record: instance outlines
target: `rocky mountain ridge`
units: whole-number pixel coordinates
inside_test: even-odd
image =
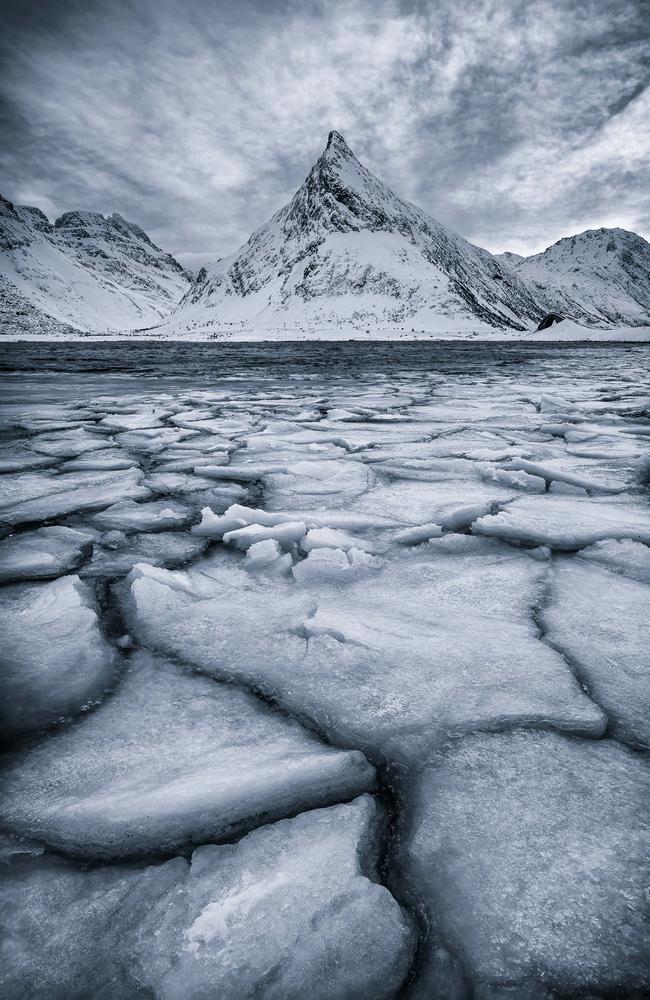
[[[650,324],[650,244],[639,235],[619,228],[600,228],[561,239],[541,253],[524,258],[514,264],[513,270],[528,287],[535,300],[548,312],[560,312],[580,322],[602,328],[618,324],[641,326]]]
[[[75,331],[106,333],[156,325],[174,306],[190,285],[190,277],[173,257],[156,246],[142,229],[115,213],[106,217],[98,213],[76,211],[64,213],[53,224],[39,208],[16,205],[0,196],[0,329],[6,332],[49,333],[63,336]]]

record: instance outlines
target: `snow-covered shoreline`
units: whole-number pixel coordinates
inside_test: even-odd
[[[506,332],[501,330],[451,333],[450,331],[432,333],[401,331],[397,333],[384,329],[374,330],[372,335],[358,330],[343,331],[339,328],[331,330],[318,329],[310,333],[284,329],[248,329],[235,333],[231,333],[182,336],[162,333],[159,327],[149,331],[117,332],[113,334],[82,334],[66,337],[53,335],[5,334],[0,337],[0,343],[41,342],[45,343],[122,342],[214,343],[235,344],[342,342],[352,341],[385,343],[421,342],[454,343],[524,343],[528,344],[561,343],[650,343],[650,326],[617,328],[605,330],[582,327],[578,324],[567,321],[542,331]]]

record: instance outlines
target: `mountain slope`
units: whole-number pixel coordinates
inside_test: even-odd
[[[154,325],[170,312],[189,286],[190,278],[177,261],[154,245],[142,230],[115,214],[107,218],[98,213],[70,212],[63,215],[52,225],[40,209],[15,205],[0,196],[0,331],[4,333],[64,334],[71,329],[99,333]]]
[[[525,258],[511,265],[514,271],[528,286],[532,295],[547,312],[556,312],[597,327],[650,325],[650,244],[637,234],[620,229],[601,228],[560,240],[542,253]]]
[[[226,336],[251,327],[277,332],[304,329],[316,333],[331,327],[370,332],[395,330],[454,331],[485,329],[531,329],[542,313],[529,291],[513,271],[487,252],[472,245],[394,193],[359,163],[339,133],[331,132],[325,150],[290,202],[252,235],[240,250],[203,271],[160,331],[170,335],[205,335]]]

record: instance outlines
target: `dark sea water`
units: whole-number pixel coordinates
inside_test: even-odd
[[[0,345],[1,399],[19,402],[23,391],[45,398],[75,393],[84,397],[98,392],[131,391],[196,386],[214,386],[229,380],[337,379],[402,378],[425,372],[464,379],[509,374],[515,377],[553,382],[559,378],[600,379],[625,371],[627,380],[650,381],[650,344],[611,344],[432,342],[336,342],[240,343],[236,344],[184,342],[116,342],[6,343]]]

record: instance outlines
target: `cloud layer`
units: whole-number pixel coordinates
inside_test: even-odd
[[[650,235],[650,0],[421,0],[93,0],[57,0],[56,5],[24,0],[6,5],[0,66],[0,191],[17,202],[36,204],[52,215],[74,208],[120,213],[143,226],[157,242],[191,266],[232,251],[290,197],[325,144],[329,128],[341,130],[360,159],[397,191],[476,243],[495,251],[532,252],[584,228],[618,225]]]

